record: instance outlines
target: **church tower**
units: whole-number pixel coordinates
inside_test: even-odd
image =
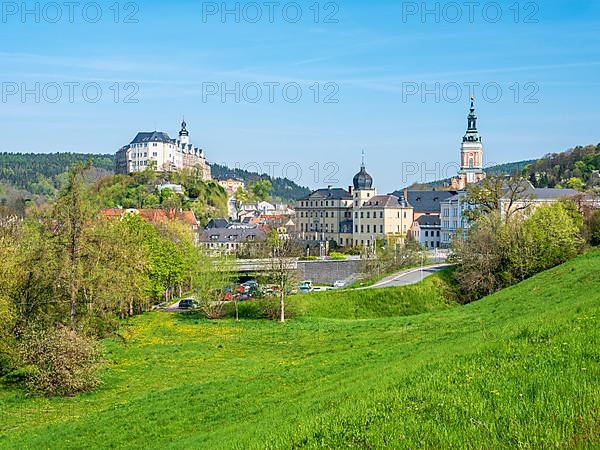
[[[472,96],[471,101],[470,112],[468,116],[468,125],[466,133],[463,138],[461,146],[461,166],[457,177],[452,180],[452,189],[459,190],[464,190],[468,184],[476,183],[484,179],[486,175],[483,169],[483,148],[482,139],[477,130],[477,116],[475,112],[474,99]]]
[[[187,129],[186,130],[187,125],[184,118],[181,124],[182,129],[179,133],[179,139],[181,143],[182,144],[187,146],[189,143],[189,133]]]

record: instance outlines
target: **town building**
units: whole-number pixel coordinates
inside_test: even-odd
[[[367,171],[363,160],[360,170],[353,179],[353,186],[347,190],[329,187],[312,192],[308,197],[300,200],[297,209],[297,220],[300,238],[304,240],[334,242],[339,246],[357,246],[373,248],[378,240],[404,242],[413,221],[413,208],[402,196],[390,195],[378,195],[371,176]]]
[[[239,189],[245,189],[245,184],[243,180],[231,178],[224,179],[218,180],[219,185],[223,187],[230,196],[235,194]]]
[[[308,241],[333,241],[342,246],[352,246],[353,242],[352,235],[352,212],[353,198],[351,192],[340,188],[335,188],[331,187],[314,191],[305,198],[299,200],[296,210],[296,218],[298,235],[301,240]]]
[[[482,139],[477,130],[477,116],[475,112],[474,102],[474,98],[471,96],[471,103],[470,112],[468,116],[468,126],[461,145],[461,166],[458,175],[451,180],[451,190],[464,190],[468,184],[474,184],[479,182],[485,178],[486,174],[483,168],[483,148]]]
[[[205,157],[203,150],[190,143],[189,134],[185,120],[181,123],[181,129],[179,133],[179,139],[172,139],[166,132],[139,132],[131,142],[119,150],[116,155],[116,172],[120,174],[128,174],[145,170],[151,168],[159,172],[171,172],[183,169],[192,169],[201,170],[203,180],[211,180],[211,168]]]
[[[216,255],[239,256],[252,256],[256,251],[256,249],[265,243],[267,236],[266,232],[258,226],[254,225],[244,225],[237,223],[231,223],[221,220],[215,220],[199,233],[199,243],[203,247],[210,253]]]
[[[411,236],[415,242],[418,242],[422,247],[430,249],[441,248],[441,220],[439,215],[422,215],[416,220],[414,222],[411,228]]]
[[[422,216],[440,216],[441,203],[454,195],[456,195],[457,191],[436,190],[413,190],[406,189],[402,190],[396,191],[391,195],[406,198],[409,204],[413,207],[414,215],[414,221],[418,220]]]

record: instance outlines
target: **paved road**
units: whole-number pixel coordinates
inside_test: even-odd
[[[423,279],[436,273],[450,266],[450,264],[436,264],[438,265],[426,266],[423,269],[419,268],[406,270],[393,275],[382,280],[372,286],[365,288],[368,289],[374,289],[409,285],[418,283]]]

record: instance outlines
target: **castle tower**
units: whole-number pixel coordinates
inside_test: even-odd
[[[179,133],[179,139],[181,143],[182,144],[186,146],[189,144],[189,133],[187,129],[186,130],[187,125],[184,117],[183,120],[181,124],[182,129]]]

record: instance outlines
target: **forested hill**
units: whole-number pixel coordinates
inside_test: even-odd
[[[65,173],[73,164],[92,162],[94,168],[107,174],[112,173],[114,166],[114,155],[102,155],[70,153],[27,154],[15,153],[0,153],[0,183],[38,195],[52,195],[59,186],[61,174]]]
[[[539,187],[566,187],[581,190],[588,190],[600,184],[600,144],[597,145],[579,146],[565,152],[549,154],[543,158],[532,163],[527,169],[525,174],[533,184]]]
[[[484,171],[489,175],[511,175],[516,173],[520,174],[530,165],[538,161],[534,159],[532,160],[526,160],[495,165],[485,168]],[[433,187],[437,188],[450,185],[451,179],[447,178],[448,179],[439,180],[420,185],[414,185],[415,188],[429,189]]]
[[[260,174],[241,169],[231,169],[225,166],[214,164],[212,166],[212,173],[213,177],[219,179],[234,178],[243,180],[246,185],[259,180],[264,179],[271,181],[273,188],[271,192],[272,196],[286,201],[295,200],[305,197],[310,194],[311,190],[309,188],[300,186],[291,180],[283,178],[273,178],[266,174]]]
[[[103,155],[71,153],[28,154],[13,153],[0,153],[0,183],[11,188],[26,191],[35,195],[52,196],[60,184],[61,174],[65,173],[72,165],[79,163],[85,163],[91,160],[97,175],[108,175],[114,172],[114,155]],[[248,185],[257,180],[264,179],[271,181],[273,187],[271,195],[283,201],[294,201],[311,193],[308,188],[300,186],[289,179],[273,178],[265,174],[260,174],[238,169],[231,169],[225,166],[212,164],[213,177],[218,179],[230,177],[241,179]]]

